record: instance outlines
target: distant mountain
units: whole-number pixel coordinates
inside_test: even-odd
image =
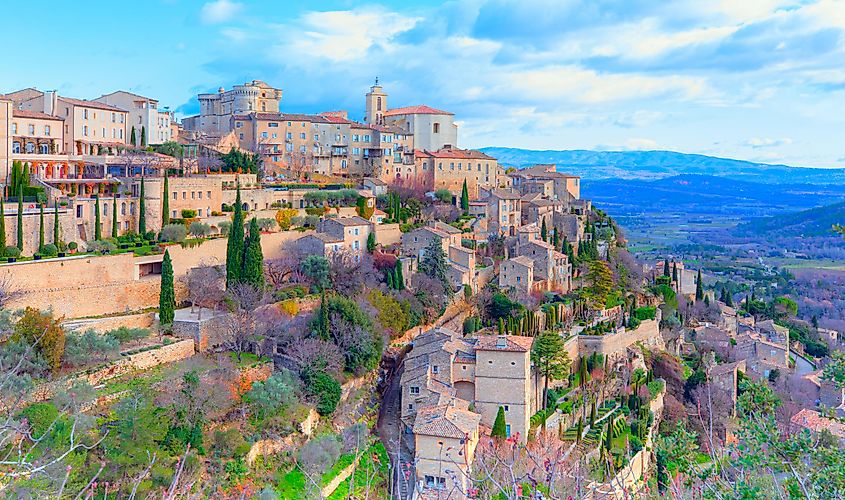
[[[835,224],[841,224],[845,222],[845,202],[834,204],[786,214],[756,219],[737,225],[737,233],[741,235],[775,235],[779,237],[785,237],[834,236],[831,227]]]
[[[800,168],[783,165],[773,165],[693,154],[688,154],[669,151],[619,151],[557,150],[538,151],[512,148],[488,147],[481,150],[499,159],[502,165],[521,167],[536,164],[557,164],[559,170],[578,175],[585,179],[657,179],[687,174],[708,175],[768,184],[804,183],[809,184],[832,184],[845,182],[845,169]]]

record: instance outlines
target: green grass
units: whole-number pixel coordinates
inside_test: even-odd
[[[232,362],[235,363],[238,368],[242,368],[254,366],[260,363],[268,362],[270,360],[265,357],[260,357],[252,353],[244,352],[246,353],[241,353],[241,359],[242,360],[238,361],[237,353],[229,352],[229,355]]]
[[[379,497],[373,490],[387,485],[389,461],[386,450],[381,442],[377,442],[370,447],[362,456],[353,478],[352,476],[341,482],[337,489],[328,498],[328,500],[346,500],[349,491],[350,483],[354,478],[353,490],[355,495],[360,496],[367,490],[367,482],[370,481],[369,488],[371,498]],[[376,455],[378,463],[372,458]]]

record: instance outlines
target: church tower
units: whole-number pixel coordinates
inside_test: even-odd
[[[371,88],[369,93],[366,94],[366,108],[365,123],[375,125],[382,125],[384,122],[384,114],[387,110],[387,94],[383,92],[382,88],[379,84],[377,77],[375,83]]]

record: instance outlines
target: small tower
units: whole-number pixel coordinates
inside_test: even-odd
[[[383,92],[382,88],[379,84],[377,77],[375,83],[371,88],[370,92],[366,94],[366,108],[365,123],[376,125],[380,125],[384,123],[384,114],[387,110],[387,94]]]

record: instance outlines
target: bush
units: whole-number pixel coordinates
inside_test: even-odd
[[[232,223],[231,221],[225,220],[226,221],[221,221],[218,226],[219,228],[220,234],[224,236],[228,236]]]
[[[230,458],[238,455],[239,448],[246,444],[248,449],[249,445],[245,440],[241,433],[238,429],[228,429],[224,431],[215,430],[212,440],[212,449],[214,454],[226,458]]]
[[[42,312],[31,307],[27,307],[14,327],[14,333],[11,340],[20,340],[35,348],[53,371],[57,372],[61,366],[61,361],[65,347],[65,332],[58,320],[54,318],[50,312]]]
[[[40,251],[42,255],[49,256],[56,256],[58,252],[58,249],[56,245],[52,244],[45,244],[41,249]]]
[[[442,188],[436,190],[434,194],[437,199],[443,203],[452,204],[452,193],[447,189]]]
[[[629,435],[629,443],[633,454],[637,453],[643,449],[643,443],[641,439],[635,435]]]
[[[8,257],[16,257],[14,258],[20,257],[21,253],[20,249],[19,249],[15,246],[7,246],[5,250],[5,255]]]
[[[656,315],[656,307],[652,306],[653,307],[640,307],[634,310],[634,317],[640,321],[647,320],[651,320],[655,319]]]
[[[180,224],[168,224],[162,228],[159,238],[161,242],[180,242],[184,241],[187,235],[187,231],[184,225]]]
[[[115,244],[109,241],[103,240],[94,240],[96,241],[89,242],[87,246],[88,251],[93,252],[103,252],[108,253],[118,250]]]
[[[78,367],[93,362],[105,362],[116,358],[119,354],[119,343],[117,339],[107,334],[99,335],[91,329],[82,334],[74,332],[67,334],[63,356],[63,360],[69,365]]]
[[[181,215],[183,219],[191,219],[196,217],[197,215],[197,211],[193,209],[182,209],[181,211]]]
[[[303,226],[313,228],[315,228],[319,222],[320,218],[319,216],[315,215],[308,215],[304,217]]]
[[[286,370],[280,370],[264,381],[255,382],[250,390],[245,396],[245,400],[250,403],[255,415],[262,419],[279,415],[294,405],[298,400],[298,395],[300,386],[299,382],[293,374]]]
[[[204,237],[211,233],[211,229],[209,225],[198,221],[195,221],[190,224],[189,231],[192,236],[199,237]]]
[[[118,342],[122,344],[143,339],[149,337],[150,333],[150,330],[145,328],[136,328],[120,327],[106,333],[115,338]]]
[[[72,241],[67,244],[67,248],[72,251],[74,251],[78,249],[78,246],[77,242],[73,241]]]
[[[259,231],[266,232],[273,230],[278,225],[274,219],[266,218],[260,218],[256,221],[259,227]]]
[[[306,393],[317,399],[316,411],[322,416],[327,416],[332,414],[336,409],[341,397],[341,388],[340,383],[331,376],[322,371],[306,370],[302,375]]]

